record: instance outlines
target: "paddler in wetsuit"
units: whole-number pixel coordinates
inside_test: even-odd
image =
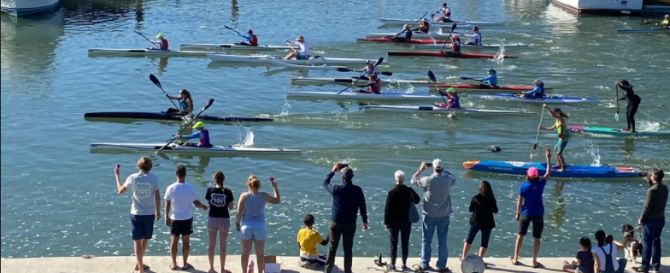
[[[474,26],[471,31],[472,31],[473,34],[470,34],[470,40],[465,44],[470,45],[474,45],[481,46],[482,44],[481,40],[482,40],[481,34],[479,31],[479,30],[478,26]]]
[[[178,105],[179,109],[171,108],[167,108],[169,109],[165,112],[168,113],[177,113],[181,115],[188,115],[192,114],[193,108],[193,101],[191,95],[189,91],[185,89],[181,89],[179,92],[179,96],[172,96],[166,95],[169,99],[174,100],[178,100]]]
[[[367,90],[358,90],[358,92],[363,93],[380,94],[381,92],[381,81],[379,77],[377,72],[372,73],[368,74],[368,79]]]
[[[405,24],[402,31],[395,35],[394,36],[392,39],[392,41],[399,42],[410,42],[412,38],[412,30],[410,29],[408,24]]]
[[[554,126],[550,127],[545,127],[539,126],[539,129],[551,131],[552,130],[556,130],[558,138],[554,148],[554,152],[556,153],[557,165],[553,167],[557,168],[557,171],[562,172],[566,166],[564,157],[563,156],[563,152],[568,143],[568,140],[570,136],[566,120],[569,116],[559,108],[552,110],[545,104],[543,104],[543,108],[547,110],[555,120]]]
[[[441,52],[447,56],[457,56],[457,57],[461,55],[461,43],[459,35],[455,34],[451,34],[451,49],[450,51],[444,50]]]
[[[251,29],[249,29],[247,33],[247,35],[243,35],[239,34],[239,36],[243,38],[245,40],[236,44],[250,46],[258,46],[258,39]]]
[[[199,121],[194,124],[192,128],[198,131],[190,135],[180,135],[176,137],[182,140],[194,139],[198,139],[198,143],[191,143],[187,142],[181,145],[198,147],[203,148],[209,148],[213,145],[210,143],[209,132],[205,127],[205,122]]]
[[[456,91],[453,87],[451,87],[447,89],[447,93],[446,95],[447,99],[447,103],[436,103],[435,106],[446,109],[459,109],[460,107],[460,99]],[[440,91],[440,95],[444,95],[444,93]]]
[[[541,80],[537,79],[539,80],[535,80],[533,89],[522,94],[521,97],[525,98],[538,99],[543,99],[545,96],[544,88],[544,84]]]
[[[412,31],[420,33],[429,33],[430,25],[427,19],[424,18],[420,20],[419,25],[418,27],[412,30]]]
[[[669,28],[670,30],[670,14],[666,14],[665,13],[664,18],[660,24],[660,26],[664,27],[665,28]]]
[[[496,70],[492,69],[490,69],[487,76],[474,80],[482,81],[481,82],[480,86],[484,86],[490,88],[497,88],[497,74]]]
[[[627,121],[627,127],[623,129],[626,131],[636,132],[635,119],[635,115],[641,102],[641,98],[634,92],[633,87],[627,80],[622,80],[617,82],[617,86],[624,91],[624,96],[618,99],[627,101],[626,115]]]
[[[168,41],[164,36],[162,32],[159,32],[156,37],[159,40],[154,41],[154,43],[159,47],[157,48],[153,48],[157,50],[161,50],[165,51],[169,50],[169,45]]]

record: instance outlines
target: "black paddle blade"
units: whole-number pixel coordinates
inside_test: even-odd
[[[387,76],[391,76],[394,74],[392,72],[388,72],[384,71],[385,72],[379,72],[383,75]]]
[[[438,90],[439,94],[442,96],[447,96],[447,95],[444,91],[440,90]]]
[[[384,61],[384,57],[380,57],[374,65],[375,67],[379,65]]]
[[[342,67],[338,68],[337,67],[337,71],[342,72],[351,72],[352,70],[348,68]]]
[[[210,98],[207,103],[202,109],[201,111],[205,111],[207,109],[213,104],[214,100],[213,98]]]
[[[152,74],[150,74],[149,79],[150,79],[152,83],[161,88],[162,88],[162,86],[160,82],[156,76]]]
[[[458,23],[454,22],[451,27],[450,32],[451,33],[453,33],[457,26],[457,24]]]
[[[223,26],[228,29],[232,30],[234,29],[226,25]]]
[[[431,71],[433,70],[429,70],[428,73],[428,75],[430,79],[432,82],[436,82],[437,81],[436,78],[435,74]]]

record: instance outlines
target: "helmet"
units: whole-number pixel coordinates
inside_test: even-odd
[[[192,127],[194,129],[198,129],[203,128],[205,127],[205,123],[203,121],[199,121],[195,123]]]
[[[473,26],[473,31],[479,31],[479,30],[478,26]]]
[[[253,34],[253,30],[249,29],[248,32],[249,34]]]
[[[497,73],[495,69],[491,69],[487,72],[489,72],[489,74],[496,74]]]
[[[533,82],[537,85],[543,85],[543,81],[542,81],[538,79]]]
[[[298,35],[300,36],[297,36],[296,40],[304,40],[304,37],[302,35]]]
[[[162,39],[164,36],[162,32],[159,32],[156,36],[157,39]]]
[[[455,88],[451,87],[447,89],[447,92],[450,93],[455,93],[456,92]]]

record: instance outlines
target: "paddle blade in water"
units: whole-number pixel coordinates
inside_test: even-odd
[[[388,72],[384,71],[386,72],[381,72],[382,75],[388,76],[392,76],[394,74],[392,72]]]
[[[352,70],[348,68],[342,67],[338,68],[337,67],[337,71],[342,72],[351,72]]]

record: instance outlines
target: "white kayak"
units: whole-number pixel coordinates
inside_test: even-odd
[[[444,33],[440,28],[440,30],[436,32],[426,33],[417,32],[413,32],[412,38],[417,39],[427,39],[446,40],[450,40],[452,35],[448,33]],[[396,33],[371,33],[365,35],[365,38],[381,38],[391,36],[395,36],[398,34]]]
[[[301,150],[280,148],[265,148],[234,146],[215,146],[208,148],[204,148],[181,145],[173,143],[160,152],[190,154],[216,156],[235,156],[261,154],[288,154],[301,153]],[[163,147],[166,143],[92,143],[90,146],[91,151],[104,151],[108,150],[121,151],[157,151]]]
[[[224,50],[228,51],[233,50],[242,50],[259,51],[282,50],[289,50],[292,48],[287,45],[266,45],[250,46],[237,44],[233,43],[227,44],[196,43],[192,44],[181,44],[180,47],[181,50],[187,50],[210,51],[219,51]]]
[[[443,101],[440,96],[425,94],[421,95],[417,94],[401,93],[386,93],[376,94],[353,91],[337,92],[339,91],[324,91],[320,92],[287,92],[287,98],[299,100],[333,100],[354,101],[358,101],[362,102],[369,101],[398,102],[434,102]]]
[[[469,50],[472,49],[497,49],[501,47],[509,48],[510,47],[521,47],[528,46],[527,44],[519,43],[509,43],[503,44],[497,43],[477,45],[470,45],[465,43],[460,46]],[[443,48],[450,49],[452,45],[448,44],[446,45],[437,43],[439,44],[413,44],[412,47],[419,49],[439,49]]]
[[[593,99],[573,96],[566,96],[558,95],[546,96],[543,98],[523,98],[515,94],[492,94],[490,95],[479,95],[478,97],[482,99],[494,100],[503,101],[514,102],[531,103],[542,104],[540,103],[557,104],[562,104],[585,103],[593,103],[598,101]]]
[[[92,49],[88,49],[89,56],[140,56],[163,57],[206,57],[209,52],[199,51],[186,51],[164,50],[153,49],[149,48],[135,49],[122,49],[100,48],[94,48]]]
[[[208,58],[213,61],[222,62],[234,62],[257,63],[263,64],[268,63],[272,63],[272,61],[279,61],[284,63],[302,65],[364,65],[369,61],[374,63],[378,60],[375,59],[347,58],[324,57],[319,56],[305,60],[284,60],[280,58],[268,55],[259,55],[255,54],[249,55],[240,55],[218,54],[207,54]]]
[[[424,106],[408,105],[365,105],[363,107],[365,111],[379,111],[402,112],[419,112],[442,113],[453,113],[476,114],[495,114],[493,115],[502,114],[534,114],[531,112],[508,110],[487,109],[469,108],[453,108],[449,109],[441,107],[428,105]]]
[[[480,21],[455,20],[448,22],[435,22],[431,19],[428,20],[431,26],[451,27],[453,23],[457,23],[457,25],[468,25],[466,27],[471,27],[471,25],[495,25],[500,24],[503,22]],[[393,25],[414,24],[418,24],[418,19],[410,19],[388,18],[379,18],[380,22],[385,25]]]
[[[355,84],[360,87],[365,86],[369,83],[367,80],[353,78],[332,78],[322,77],[306,78],[301,77],[297,78],[291,78],[291,84],[314,85],[337,84],[344,84],[346,85]],[[426,80],[410,80],[392,79],[384,78],[380,80],[382,83],[391,84],[406,84],[426,86],[433,83]]]

